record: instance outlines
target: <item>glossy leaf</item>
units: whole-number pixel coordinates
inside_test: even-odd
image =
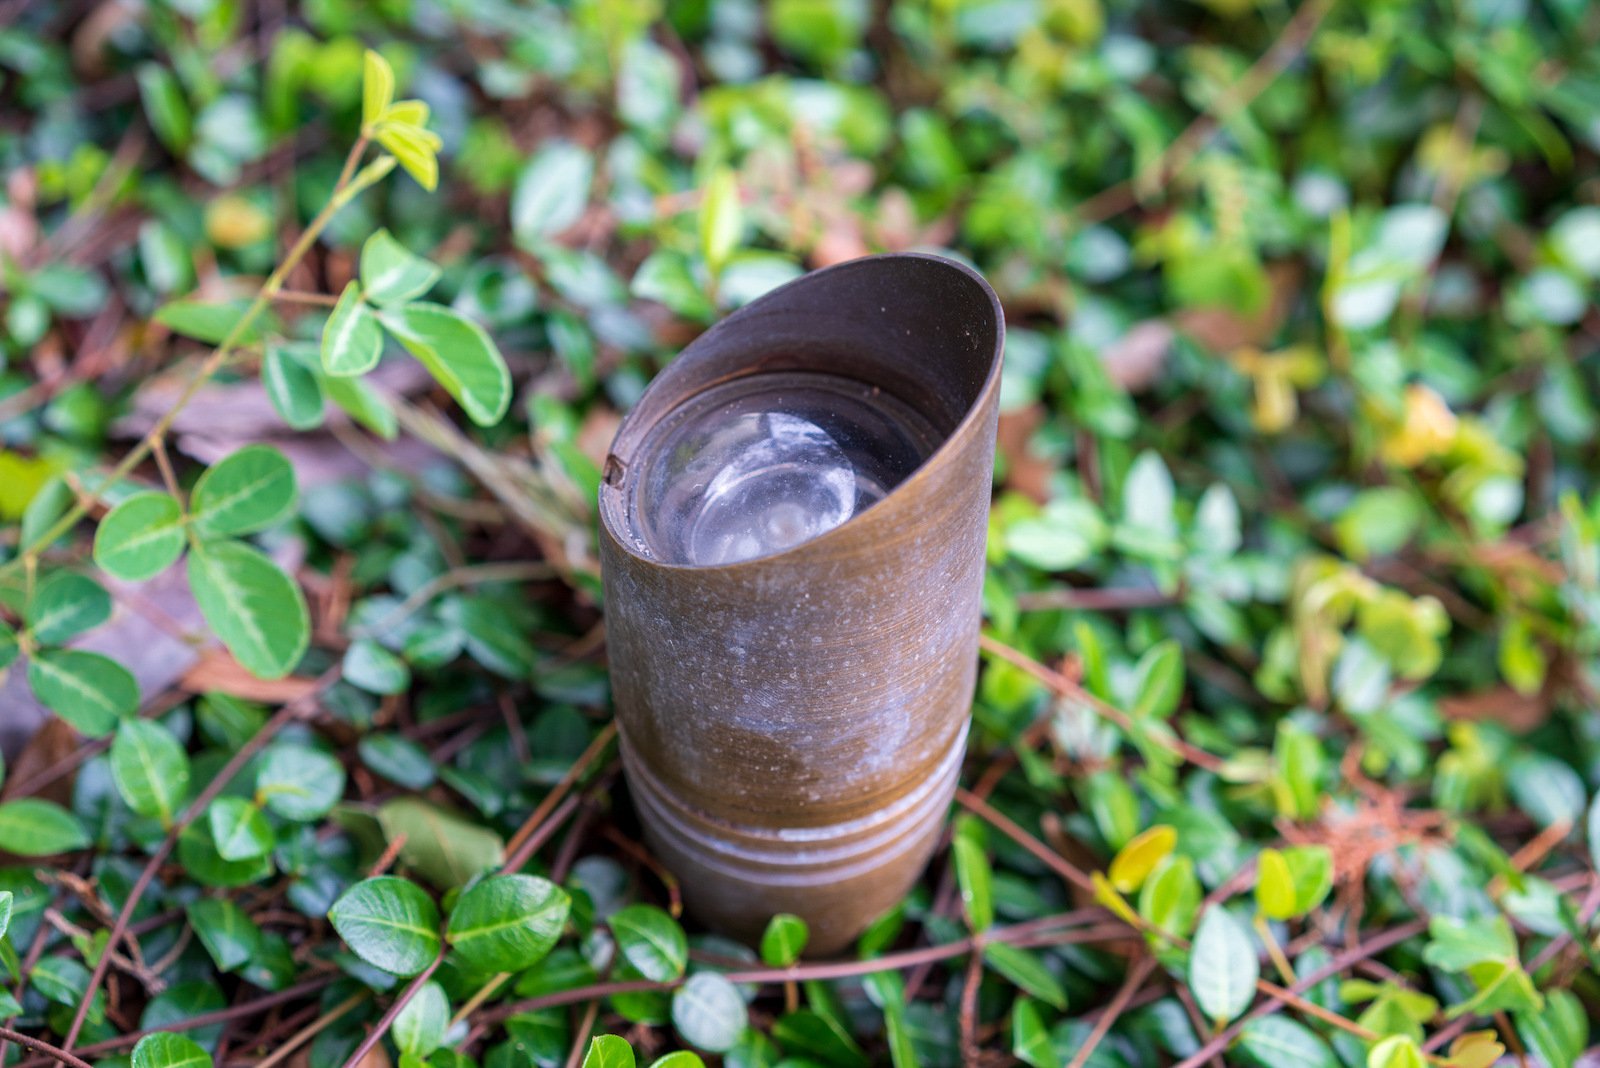
[[[659,982],[669,982],[682,976],[688,960],[687,940],[680,925],[661,909],[650,905],[638,904],[619,909],[607,921],[623,957],[644,977]]]
[[[1223,908],[1214,904],[1202,916],[1192,944],[1188,969],[1188,982],[1199,1008],[1211,1020],[1225,1023],[1242,1013],[1254,997],[1255,985],[1260,973],[1256,951],[1245,929]]]
[[[320,750],[293,743],[277,743],[266,750],[258,767],[255,784],[255,793],[265,807],[283,818],[298,822],[313,822],[325,815],[342,797],[346,778],[343,766],[335,758]]]
[[[395,876],[381,876],[367,879],[350,888],[335,903],[328,916],[335,929],[353,951],[369,964],[397,976],[406,977],[418,974],[438,955],[441,945],[438,910],[432,899],[416,884]]]
[[[465,890],[451,910],[446,935],[453,951],[475,968],[487,972],[509,972],[526,970],[545,956],[555,944],[565,924],[571,903],[567,893],[548,881],[531,875],[516,874],[491,877]]]
[[[130,582],[146,581],[170,567],[182,552],[185,539],[180,505],[169,494],[147,490],[124,499],[101,520],[95,535],[93,553],[96,564],[115,578]]]
[[[98,737],[113,730],[119,721],[137,711],[140,697],[136,679],[122,665],[101,654],[75,649],[47,649],[31,657],[28,666],[28,682],[38,700],[88,737]]]
[[[207,623],[244,667],[261,678],[280,678],[292,671],[306,651],[310,636],[309,612],[299,586],[263,553],[242,543],[226,540],[195,545],[188,556],[187,569],[191,589]]]
[[[159,819],[164,826],[171,825],[187,795],[190,772],[190,761],[178,739],[164,726],[152,720],[130,719],[119,726],[110,750],[111,770],[118,792],[132,810],[143,815]]]
[[[91,842],[80,820],[70,812],[53,802],[38,798],[21,798],[0,803],[0,850],[24,856],[47,856],[86,848]]]
[[[298,495],[294,470],[281,451],[269,445],[249,445],[237,450],[208,468],[196,484],[191,501],[194,528],[204,537],[247,534],[272,526],[290,514],[296,506]]]
[[[481,426],[491,426],[500,421],[509,406],[511,395],[510,374],[498,349],[480,325],[441,305],[415,302],[384,310],[381,322],[457,401],[471,419]]]
[[[383,334],[376,317],[363,299],[360,283],[353,280],[346,285],[324,327],[321,344],[321,365],[326,374],[337,377],[348,377],[364,374],[376,366],[383,351]]]
[[[363,295],[368,300],[381,306],[410,300],[425,294],[440,277],[439,267],[412,253],[402,245],[385,229],[380,229],[367,239],[362,248],[360,259],[360,275]]]

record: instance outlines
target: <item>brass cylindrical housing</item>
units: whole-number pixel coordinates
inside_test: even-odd
[[[810,953],[836,952],[910,889],[933,849],[961,768],[973,694],[1004,327],[998,298],[978,274],[955,262],[931,255],[896,254],[858,259],[804,276],[728,316],[689,346],[659,375],[618,429],[600,493],[601,545],[610,668],[626,775],[649,845],[680,880],[688,909],[710,926],[753,942],[775,912],[798,913],[811,927]],[[752,375],[808,373],[856,382],[868,399],[912,409],[931,429],[930,453],[884,497],[831,530],[771,555],[701,566],[669,561],[641,533],[637,502],[651,429],[707,390]]]

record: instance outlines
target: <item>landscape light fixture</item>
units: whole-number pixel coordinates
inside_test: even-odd
[[[937,840],[962,764],[974,684],[1004,325],[998,299],[978,273],[932,254],[895,254],[858,259],[807,275],[737,310],[690,345],[656,377],[616,432],[600,492],[601,544],[610,667],[625,774],[649,845],[679,879],[688,910],[710,926],[753,943],[776,912],[795,913],[809,923],[811,953],[834,953],[901,898],[922,871]]]

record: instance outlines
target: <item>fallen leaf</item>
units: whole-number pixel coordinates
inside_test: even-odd
[[[267,681],[255,677],[222,648],[209,649],[177,682],[181,688],[191,693],[219,692],[246,700],[274,704],[285,703],[302,698],[315,691],[318,685],[314,679],[291,677]]]

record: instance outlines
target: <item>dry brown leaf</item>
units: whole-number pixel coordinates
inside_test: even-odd
[[[1226,353],[1247,346],[1265,347],[1269,345],[1281,328],[1300,289],[1302,271],[1295,265],[1284,261],[1267,266],[1270,298],[1262,310],[1251,316],[1242,316],[1229,310],[1217,308],[1188,309],[1178,312],[1173,318],[1177,328],[1213,353]]]
[[[13,788],[17,783],[25,783],[69,756],[84,743],[74,728],[59,718],[49,717],[32,735],[9,765],[5,790],[0,795],[10,800]],[[70,807],[74,775],[65,775],[45,786],[34,795]]]
[[[1045,418],[1044,408],[1037,403],[1027,407],[1005,412],[1000,415],[997,448],[1007,461],[1005,485],[1043,505],[1050,497],[1050,479],[1055,467],[1054,463],[1031,453],[1028,447],[1033,435]]]
[[[277,704],[297,700],[315,691],[318,683],[313,679],[291,677],[273,680],[260,679],[253,675],[224,650],[217,648],[208,651],[182,675],[177,684],[190,693],[219,692],[246,700]]]
[[[1439,712],[1448,719],[1471,721],[1492,721],[1518,734],[1525,734],[1535,729],[1547,720],[1552,709],[1550,700],[1543,692],[1524,696],[1508,686],[1501,686],[1494,689],[1456,696],[1441,697],[1438,702]]]
[[[1174,337],[1172,326],[1162,320],[1152,319],[1137,323],[1120,338],[1101,353],[1101,359],[1111,379],[1130,392],[1140,392],[1149,387],[1159,378]]]

